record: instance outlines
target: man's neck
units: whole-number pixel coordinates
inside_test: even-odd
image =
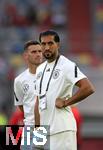
[[[51,58],[53,59],[48,59],[47,62],[50,63],[51,63],[57,59],[55,58]]]
[[[52,58],[47,60],[48,63],[51,63],[57,59],[59,55],[59,53],[58,53]]]
[[[29,71],[31,74],[35,74],[36,72],[36,68],[38,67],[34,65],[30,65],[29,67]]]

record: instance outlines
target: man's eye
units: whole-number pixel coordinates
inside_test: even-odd
[[[48,42],[48,45],[53,45],[53,42]]]
[[[36,53],[36,51],[32,51],[31,53]]]
[[[45,46],[47,44],[45,43],[41,43],[42,46]]]

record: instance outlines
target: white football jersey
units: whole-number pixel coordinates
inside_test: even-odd
[[[40,118],[41,125],[50,125],[50,135],[55,134],[59,132],[70,130],[76,130],[76,123],[70,107],[69,106],[65,108],[60,109],[56,108],[55,104],[56,98],[68,98],[72,96],[73,88],[76,82],[86,77],[79,69],[74,62],[71,61],[65,57],[61,55],[54,70],[50,81],[49,79],[50,77],[52,72],[53,66],[54,68],[55,61],[48,63],[47,61],[40,65],[37,69],[36,78],[37,78],[36,87],[37,88],[36,91],[39,98],[39,108],[41,119]],[[46,100],[46,105],[45,109],[41,109],[43,106],[44,108],[44,99],[40,100],[40,97],[44,97]],[[42,74],[43,76],[42,81],[41,85],[40,85]],[[49,81],[48,89],[47,91],[47,85]],[[41,95],[40,92],[40,87],[41,89]],[[44,76],[43,74],[44,71]],[[45,97],[43,96],[46,95]],[[45,67],[45,71],[44,70]],[[42,100],[42,104],[41,102]]]
[[[23,105],[24,113],[24,124],[27,125],[34,125],[34,108],[36,97],[35,93],[35,89],[36,83],[35,74],[31,74],[29,71],[29,69],[26,70],[18,76],[15,78],[14,83],[14,101],[16,106],[19,105]]]

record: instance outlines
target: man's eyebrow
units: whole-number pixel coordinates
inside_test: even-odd
[[[49,44],[54,42],[52,41],[48,41],[50,42],[41,42],[41,44],[47,44],[45,43]]]
[[[49,41],[48,43],[53,43],[53,41]]]
[[[41,51],[41,49],[36,49],[38,50],[33,50],[30,52],[34,52]]]

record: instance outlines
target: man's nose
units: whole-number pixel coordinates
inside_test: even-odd
[[[47,43],[45,46],[45,50],[48,50],[49,49],[49,45]]]
[[[37,54],[37,56],[40,56],[41,54],[42,53],[38,51]]]

